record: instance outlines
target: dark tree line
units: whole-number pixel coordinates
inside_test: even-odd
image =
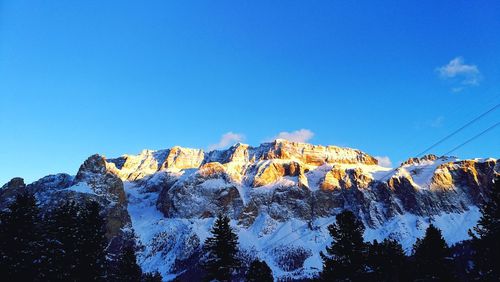
[[[431,223],[427,229],[423,238],[417,240],[413,247],[412,256],[406,256],[400,244],[396,241],[387,239],[380,243],[376,241],[369,243],[363,241],[364,226],[351,211],[344,211],[336,216],[336,222],[328,227],[329,232],[333,240],[331,244],[321,256],[323,260],[323,269],[318,280],[325,281],[470,281],[500,281],[500,178],[497,177],[493,189],[487,192],[487,200],[481,208],[482,215],[477,225],[470,233],[471,238],[470,243],[466,242],[459,246],[460,252],[453,254],[452,250],[445,241],[440,230]],[[466,257],[459,257],[467,253],[467,247],[473,253],[470,260]],[[466,267],[470,265],[471,271],[462,270],[464,259]]]
[[[143,274],[137,263],[133,246],[125,246],[117,263],[110,263],[107,259],[107,240],[105,236],[105,219],[100,215],[101,209],[98,203],[90,200],[83,203],[68,201],[55,208],[43,216],[37,205],[35,197],[28,193],[20,193],[5,211],[0,212],[0,276],[3,281],[161,281],[159,274]]]
[[[330,246],[326,248],[326,253],[320,253],[323,260],[323,270],[320,276],[320,281],[456,281],[453,272],[450,249],[441,235],[441,231],[431,224],[427,229],[423,238],[417,240],[413,248],[413,255],[407,258],[401,245],[395,240],[386,239],[380,243],[376,241],[369,243],[363,241],[364,226],[351,211],[345,211],[336,216],[336,222],[328,227],[333,240]]]
[[[42,260],[46,260],[42,255],[42,249],[45,247],[41,237],[41,229],[39,217],[39,211],[37,207],[35,198],[28,194],[20,194],[16,199],[9,207],[9,211],[0,213],[0,276],[9,281],[31,281],[38,276],[39,270],[42,266]]]

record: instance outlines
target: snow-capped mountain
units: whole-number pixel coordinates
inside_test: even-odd
[[[190,262],[196,259],[216,215],[221,212],[229,215],[239,236],[240,247],[248,258],[258,257],[266,260],[277,277],[310,277],[322,269],[319,253],[330,242],[326,226],[333,222],[335,214],[344,209],[353,210],[366,225],[365,240],[389,238],[398,239],[408,251],[416,239],[422,236],[430,221],[443,230],[446,241],[451,244],[468,238],[467,232],[479,218],[478,206],[483,200],[484,191],[491,188],[493,179],[500,171],[500,165],[497,159],[459,160],[453,157],[428,155],[421,158],[412,158],[393,169],[380,166],[375,158],[358,150],[333,146],[319,146],[282,140],[277,140],[254,147],[239,143],[226,150],[205,151],[178,147],[157,151],[145,150],[138,155],[125,155],[111,160],[95,154],[83,163],[76,176],[61,174],[48,176],[28,185],[16,177],[0,189],[0,208],[4,207],[17,192],[27,189],[35,193],[42,207],[49,208],[64,199],[90,197],[99,201],[105,208],[108,236],[112,243],[111,249],[118,248],[124,240],[136,240],[141,247],[138,252],[139,263],[146,272],[157,270],[167,279],[196,270]]]

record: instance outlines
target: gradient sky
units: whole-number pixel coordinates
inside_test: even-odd
[[[496,1],[401,1],[82,1],[40,1],[2,0],[0,6],[0,184],[20,175],[30,182],[50,173],[66,172],[74,175],[85,158],[97,152],[109,157],[138,152],[145,148],[158,149],[179,145],[188,147],[215,148],[225,133],[227,144],[241,140],[254,146],[279,135],[325,145],[330,144],[358,148],[372,155],[389,157],[395,166],[500,102],[500,3]],[[453,153],[460,158],[483,157],[500,157],[500,126]],[[500,108],[436,148],[433,153],[440,155],[500,120]]]

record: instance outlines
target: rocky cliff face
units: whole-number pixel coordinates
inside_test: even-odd
[[[134,181],[155,173],[161,171],[178,171],[188,169],[198,168],[203,164],[213,162],[218,162],[222,164],[254,163],[259,161],[270,160],[294,160],[306,166],[319,166],[325,164],[341,163],[346,164],[359,164],[376,165],[378,160],[358,150],[338,147],[334,146],[317,146],[303,143],[289,142],[285,140],[277,140],[271,143],[265,143],[257,147],[253,147],[243,144],[236,144],[227,150],[219,151],[204,152],[204,150],[184,148],[176,146],[171,149],[155,151],[146,150],[135,156],[127,155],[114,159],[109,159],[108,164],[114,167],[117,174],[124,180]]]
[[[112,240],[118,237],[124,237],[123,229],[130,224],[130,218],[127,211],[127,201],[122,180],[107,169],[105,158],[99,155],[93,155],[86,160],[81,166],[74,180],[73,185],[83,186],[82,185],[88,186],[93,193],[94,198],[100,202],[105,209],[106,229],[106,235],[108,239]]]
[[[150,158],[151,152],[145,155],[141,154],[141,165],[131,172],[128,167],[126,176],[118,169],[115,173],[127,180],[130,175],[144,175],[142,182],[159,182],[157,207],[166,217],[199,218],[211,217],[220,212],[230,213],[234,219],[252,223],[259,214],[264,213],[279,221],[287,220],[292,217],[307,220],[335,215],[336,209],[351,209],[358,212],[368,226],[376,226],[396,214],[410,212],[420,215],[432,215],[443,211],[460,212],[482,201],[482,191],[490,186],[495,173],[496,159],[461,161],[448,157],[425,156],[419,159],[415,158],[409,160],[393,171],[379,166],[374,158],[357,150],[318,146],[284,141],[280,140],[253,148],[246,145],[238,144],[225,151],[215,151],[206,154],[198,150],[176,148],[172,157],[169,150],[162,164]],[[146,177],[153,165],[156,172]],[[178,160],[177,165],[167,159]],[[193,159],[185,160],[190,155]],[[274,212],[277,205],[279,212]]]
[[[138,243],[142,245],[139,258],[143,267],[149,271],[157,269],[165,275],[180,272],[189,267],[182,263],[198,253],[214,217],[219,213],[229,214],[239,234],[242,247],[250,252],[248,256],[257,256],[268,261],[277,277],[303,277],[313,275],[321,266],[318,253],[328,241],[326,226],[339,211],[346,209],[354,211],[367,226],[366,239],[380,239],[391,237],[399,240],[406,246],[411,246],[416,237],[420,236],[431,218],[439,226],[446,229],[444,236],[451,242],[466,239],[466,230],[477,221],[477,207],[484,199],[484,191],[491,188],[493,179],[500,172],[500,165],[497,159],[459,160],[453,157],[439,157],[432,155],[410,159],[393,170],[379,166],[376,159],[358,150],[331,146],[322,146],[278,140],[256,147],[238,143],[227,150],[206,152],[202,150],[177,147],[158,151],[145,150],[138,155],[128,155],[108,160],[96,154],[84,162],[75,177],[63,174],[46,177],[28,185],[16,177],[0,189],[0,208],[4,207],[15,194],[26,189],[33,191],[42,204],[48,207],[63,199],[93,199],[99,201],[105,209],[109,239],[117,245],[127,237],[125,231],[133,227],[137,236]],[[281,260],[283,248],[302,254],[303,261],[294,262],[293,267]],[[288,241],[279,239],[282,237],[294,239]]]
[[[30,184],[26,185],[22,178],[14,178],[0,189],[0,207],[5,208],[14,198],[16,194],[26,191],[34,194],[41,207],[42,212],[48,212],[61,203],[68,200],[77,202],[96,201],[103,207],[103,214],[106,224],[106,236],[109,241],[109,251],[113,254],[117,254],[125,241],[131,239],[131,235],[125,231],[131,226],[130,216],[127,211],[127,201],[123,186],[122,180],[114,174],[109,172],[106,167],[106,160],[101,156],[97,155],[93,155],[86,160],[81,166],[75,177],[65,174],[50,175]]]

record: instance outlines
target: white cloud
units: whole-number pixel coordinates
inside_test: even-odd
[[[314,134],[311,130],[305,129],[302,129],[291,132],[281,132],[271,140],[282,139],[283,139],[294,142],[308,142],[314,135]]]
[[[388,156],[375,156],[375,160],[376,159],[378,160],[378,164],[383,167],[392,167],[392,162]]]
[[[208,148],[211,152],[211,150],[222,149],[232,145],[236,143],[241,142],[245,139],[244,135],[236,133],[230,132],[226,132],[228,133],[223,134],[220,139],[218,143],[208,146]]]
[[[442,79],[451,79],[463,85],[478,85],[481,78],[481,73],[476,65],[471,65],[465,64],[463,57],[456,57],[447,64],[443,66],[436,68],[436,70]],[[460,87],[454,87],[452,92],[459,92],[463,89]]]

